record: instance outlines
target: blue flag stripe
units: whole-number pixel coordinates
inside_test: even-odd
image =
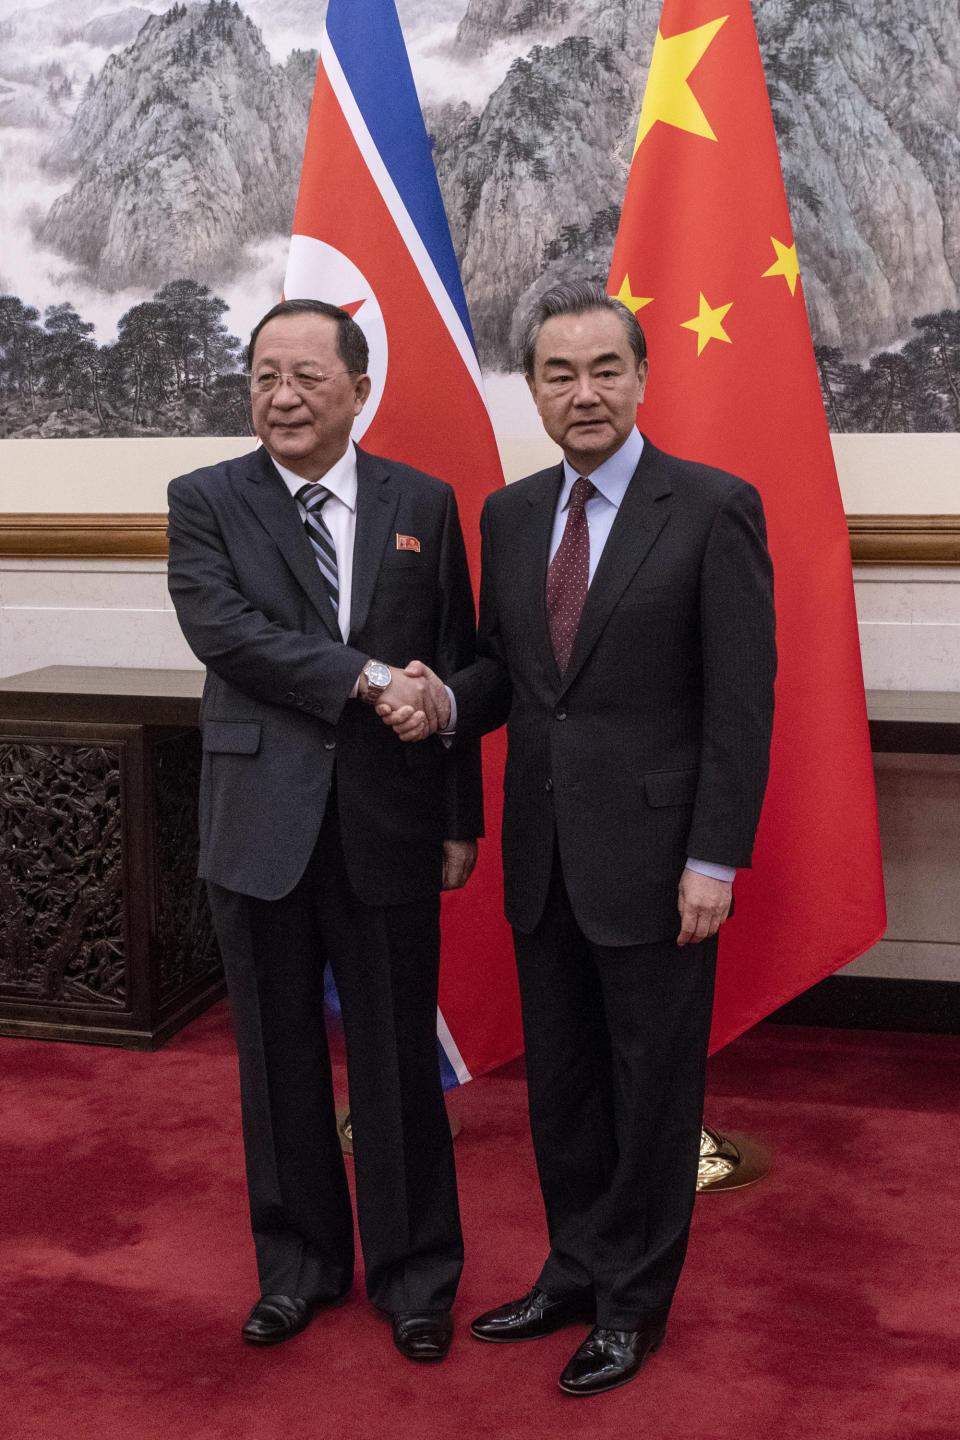
[[[324,1000],[327,1017],[338,1033],[343,1034],[342,1014],[339,997],[330,967],[327,966],[324,973]],[[438,1062],[444,1091],[461,1086],[461,1081],[453,1065],[447,1055],[439,1038],[437,1044]]]
[[[438,1054],[443,1090],[447,1090],[458,1087],[461,1083],[441,1044],[438,1039]]]
[[[428,139],[397,13],[393,0],[330,0],[326,18],[326,30],[368,130],[473,345],[470,320]]]

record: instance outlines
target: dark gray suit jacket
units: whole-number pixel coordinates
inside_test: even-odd
[[[473,659],[474,607],[455,498],[449,485],[408,467],[358,451],[358,494],[350,640],[344,644],[296,505],[264,449],[178,478],[169,487],[169,587],[186,640],[208,670],[201,711],[204,753],[200,808],[201,874],[226,889],[274,900],[293,889],[317,840],[336,760],[337,798],[345,860],[352,885],[364,903],[386,905],[418,899],[440,890],[443,839],[472,839],[483,832],[478,746],[449,753],[436,737],[420,745],[404,745],[379,720],[370,705],[346,698],[369,657],[402,666],[416,657],[446,675]],[[397,534],[418,539],[420,550],[397,548]]]
[[[563,467],[551,467],[489,496],[484,509],[478,661],[451,682],[458,705],[458,738],[469,738],[508,721],[503,855],[506,918],[523,932],[536,928],[545,904],[556,837],[568,893],[581,929],[595,943],[620,946],[666,939],[678,934],[677,885],[687,856],[739,867],[749,865],[767,776],[776,664],[772,574],[761,502],[755,489],[730,474],[666,455],[645,439],[641,460],[626,492],[589,590],[569,666],[562,679],[554,661],[544,604],[548,551]]]

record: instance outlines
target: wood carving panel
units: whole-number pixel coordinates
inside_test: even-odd
[[[0,990],[11,999],[122,1009],[127,1003],[124,947],[120,746],[94,743],[0,741]]]

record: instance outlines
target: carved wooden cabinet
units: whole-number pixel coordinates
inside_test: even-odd
[[[197,719],[203,676],[200,672],[67,667],[49,667],[0,680],[0,1034],[82,1041],[153,1050],[224,993],[222,971],[202,883],[197,880],[197,799],[201,753]]]

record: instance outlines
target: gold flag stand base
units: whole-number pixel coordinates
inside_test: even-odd
[[[699,1193],[733,1190],[753,1184],[765,1177],[770,1168],[769,1156],[766,1150],[756,1142],[736,1132],[723,1135],[705,1125],[701,1131],[700,1156],[698,1171],[697,1189]]]
[[[699,1193],[738,1189],[755,1183],[765,1177],[770,1168],[769,1156],[764,1148],[749,1138],[737,1132],[723,1135],[705,1125],[701,1132],[697,1187]],[[353,1134],[349,1106],[337,1105],[336,1110],[337,1126],[342,1150],[346,1154],[353,1155]],[[447,1108],[451,1134],[455,1139],[461,1131],[462,1122],[458,1112]]]
[[[349,1107],[338,1105],[335,1109],[338,1132],[343,1153],[353,1155],[353,1136],[351,1118]],[[448,1118],[451,1134],[455,1139],[459,1134],[462,1127],[461,1117],[458,1112],[451,1110],[448,1105]]]

